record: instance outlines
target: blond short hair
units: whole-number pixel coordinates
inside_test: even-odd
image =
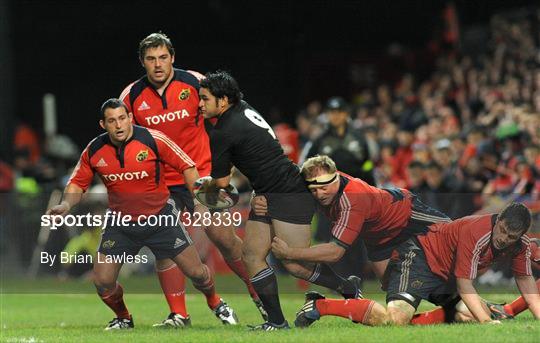
[[[337,173],[337,169],[334,161],[329,157],[325,155],[318,155],[308,159],[303,163],[301,168],[301,172],[305,178],[313,178],[317,173],[317,172],[321,170],[326,172],[329,174]]]

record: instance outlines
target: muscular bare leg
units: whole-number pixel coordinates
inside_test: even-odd
[[[343,278],[335,273],[328,265],[321,263],[317,264],[298,261],[282,260],[284,267],[293,275],[297,277],[311,282],[315,284],[329,288],[340,293],[346,298],[357,298],[360,294],[359,286],[350,280]],[[277,237],[283,240],[291,247],[310,247],[311,233],[310,225],[299,225],[287,223],[277,220],[273,220],[272,223]]]
[[[276,325],[285,325],[285,319],[280,304],[278,290],[277,280],[273,270],[268,265],[266,261],[266,257],[271,247],[272,231],[269,224],[261,222],[249,220],[246,225],[246,232],[242,246],[242,259],[246,267],[250,280],[264,307],[268,315],[268,321]]]
[[[301,225],[288,223],[277,220],[272,220],[272,224],[274,229],[275,235],[286,242],[291,247],[300,247],[302,248],[310,246],[311,238],[311,229],[310,225]],[[303,263],[296,261],[286,260],[282,260],[284,267],[294,276],[302,279],[307,280],[312,276],[314,268],[314,263]]]
[[[98,252],[97,257],[96,255],[97,260],[94,264],[93,269],[93,281],[98,294],[104,303],[115,313],[117,318],[124,319],[130,319],[131,316],[123,300],[123,288],[117,281],[118,275],[122,265],[121,263],[97,263],[99,262],[105,261],[105,255]]]
[[[401,300],[392,300],[387,305],[387,309],[388,319],[390,324],[399,325],[408,325],[413,316],[416,310],[415,308],[405,301]]]
[[[380,261],[372,262],[372,267],[373,271],[378,279],[381,280],[382,280],[385,272],[388,265],[389,259],[388,259]]]

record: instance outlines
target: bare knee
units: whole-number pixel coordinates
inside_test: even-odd
[[[402,300],[395,300],[388,303],[387,314],[387,318],[390,323],[396,325],[405,325],[409,324],[415,312],[415,308],[406,302]]]
[[[262,262],[265,262],[266,258],[266,254],[262,255],[260,250],[258,250],[251,246],[244,244],[243,243],[242,250],[242,260],[246,265],[250,265]]]
[[[408,316],[401,311],[397,309],[390,309],[389,307],[388,312],[388,319],[389,323],[396,325],[406,325],[410,323],[411,317]]]
[[[210,228],[206,229],[205,231],[208,237],[220,251],[224,249],[229,249],[234,246],[234,241],[232,241],[231,236],[216,232],[220,229],[210,227]]]
[[[378,279],[381,280],[382,280],[389,261],[387,258],[386,260],[374,262],[372,262],[372,267],[373,271]]]
[[[389,320],[387,311],[384,306],[376,302],[375,301],[367,318],[363,324],[373,326],[383,325],[388,323]]]
[[[170,259],[159,259],[161,260],[156,260],[155,265],[157,270],[159,271],[168,269],[176,265],[174,261]]]
[[[455,314],[455,318],[454,318],[456,322],[472,322],[476,321],[474,317],[468,315],[463,313],[458,312]]]
[[[454,318],[456,322],[472,322],[476,321],[476,320],[470,311],[467,307],[463,302],[464,301],[460,301],[456,306],[456,313]]]
[[[240,238],[236,236],[235,232],[228,232],[228,230],[233,230],[228,228],[215,228],[211,227],[206,230],[206,233],[209,238],[220,251],[225,259],[237,259],[241,257],[241,246],[242,242]]]
[[[246,264],[252,263],[254,259],[254,256],[250,248],[243,245],[242,248],[242,253],[241,257],[242,261]]]
[[[111,273],[105,270],[98,270],[94,269],[92,277],[95,286],[97,290],[100,294],[106,291],[114,289],[116,286],[116,277],[114,273]]]
[[[208,271],[208,267],[202,263],[196,265],[190,266],[184,269],[183,271],[186,276],[187,277],[193,281],[197,282],[201,282],[207,279],[209,275]]]

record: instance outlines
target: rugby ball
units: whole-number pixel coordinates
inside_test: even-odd
[[[220,188],[209,190],[203,185],[213,179],[209,176],[198,178],[194,185],[194,194],[197,200],[204,205],[209,208],[214,209],[225,209],[235,206],[239,199],[239,193],[237,189],[234,185],[230,184],[225,188]]]

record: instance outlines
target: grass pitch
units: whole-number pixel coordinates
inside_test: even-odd
[[[202,342],[375,342],[387,341],[430,342],[460,341],[465,342],[540,342],[540,322],[534,321],[529,313],[524,313],[514,320],[505,322],[501,325],[460,324],[417,327],[368,327],[356,324],[342,318],[325,317],[306,330],[294,329],[277,332],[248,332],[246,324],[259,324],[262,320],[247,294],[240,293],[244,286],[233,278],[218,278],[217,283],[223,297],[238,313],[242,325],[231,327],[222,325],[207,308],[203,296],[189,288],[187,298],[188,308],[192,318],[192,327],[184,330],[171,330],[155,329],[151,325],[164,319],[168,313],[168,309],[154,277],[140,279],[134,278],[122,281],[125,289],[125,301],[135,320],[135,330],[116,332],[104,332],[103,328],[114,315],[94,294],[88,281],[76,281],[63,283],[53,280],[27,281],[21,280],[11,281],[3,280],[0,302],[0,342],[159,342],[163,341]],[[282,296],[281,301],[287,319],[292,324],[295,313],[303,303],[303,295],[295,289],[293,279],[281,277]],[[376,290],[376,284],[367,284],[365,296],[384,303],[384,295]],[[485,294],[486,298],[496,301],[512,301],[516,294]],[[426,310],[433,307],[425,302],[419,310]],[[39,286],[40,294],[35,294]]]

